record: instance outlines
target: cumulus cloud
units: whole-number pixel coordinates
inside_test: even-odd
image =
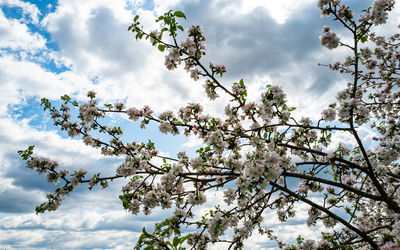
[[[80,90],[87,90],[90,88],[84,86],[90,86],[91,82],[87,77],[75,74],[69,70],[59,74],[51,72],[34,62],[22,59],[12,53],[4,53],[0,59],[0,87],[3,89],[7,89],[7,92],[3,92],[0,102],[0,114],[4,116],[8,112],[9,106],[24,103],[25,99],[30,97],[34,97],[38,98],[45,97],[52,99],[57,99],[64,94],[72,94]]]
[[[124,249],[133,247],[141,233],[143,226],[151,232],[155,223],[161,221],[166,214],[165,210],[155,209],[150,216],[135,216],[123,211],[121,203],[115,193],[115,189],[110,192],[105,192],[101,190],[87,191],[78,193],[74,193],[66,199],[60,209],[54,212],[36,215],[32,213],[18,214],[11,214],[0,217],[0,232],[3,236],[0,240],[0,247],[25,247],[32,248],[36,247],[45,248],[60,248],[64,249],[73,248],[103,248]]]
[[[6,18],[2,10],[0,10],[0,35],[2,38],[0,41],[0,48],[7,48],[15,50],[18,49],[22,49],[26,50],[31,51],[39,49],[44,49],[46,41],[40,34],[31,32],[26,24],[18,20]]]

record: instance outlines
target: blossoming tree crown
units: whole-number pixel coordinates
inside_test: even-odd
[[[321,45],[329,49],[344,47],[350,52],[344,61],[325,65],[334,71],[348,75],[352,80],[336,95],[336,101],[321,111],[321,119],[313,121],[309,118],[295,119],[292,113],[295,108],[287,106],[285,92],[278,85],[267,85],[257,102],[248,100],[244,79],[229,85],[221,81],[227,69],[224,65],[202,62],[206,53],[205,38],[202,27],[194,25],[187,28],[187,39],[178,42],[178,33],[185,31],[178,21],[186,15],[179,11],[170,11],[159,17],[160,29],[147,32],[140,24],[138,15],[129,28],[138,39],[146,39],[165,55],[165,66],[170,70],[183,66],[195,81],[203,79],[205,94],[212,100],[226,94],[230,99],[225,108],[225,115],[218,117],[209,116],[200,104],[190,103],[178,110],[155,114],[150,107],[127,107],[122,103],[99,105],[94,92],[88,92],[88,102],[79,104],[66,95],[62,97],[64,104],[59,108],[54,107],[48,99],[42,98],[44,109],[50,112],[55,124],[71,136],[81,138],[85,144],[97,148],[107,157],[124,156],[124,160],[113,176],[104,176],[100,173],[87,177],[88,171],[83,169],[70,173],[68,169],[60,169],[57,162],[33,155],[33,146],[18,152],[27,163],[27,167],[47,176],[49,182],[60,183],[53,193],[47,195],[47,200],[36,208],[37,213],[56,210],[64,198],[82,183],[87,183],[90,189],[98,183],[105,189],[111,179],[124,178],[126,182],[119,197],[124,208],[133,214],[150,214],[155,207],[169,209],[170,216],[155,226],[152,232],[144,228],[135,248],[181,249],[186,248],[202,249],[220,243],[230,248],[243,248],[245,241],[256,231],[284,249],[299,249],[368,248],[394,249],[400,246],[400,124],[399,120],[400,100],[400,51],[400,35],[396,34],[387,38],[375,34],[370,29],[385,23],[395,0],[377,0],[357,17],[353,11],[339,0],[319,0],[318,4],[323,16],[330,17],[342,25],[352,38],[351,43],[346,43],[326,25],[320,38]],[[111,113],[120,113],[145,128],[150,123],[157,123],[161,133],[191,135],[201,138],[204,144],[191,157],[182,151],[174,157],[163,157],[151,143],[123,142],[121,138],[123,131],[118,127],[111,127],[101,123],[102,118]],[[265,211],[274,210],[282,223],[295,216],[295,208],[300,204],[309,206],[307,225],[314,225],[321,220],[325,227],[318,242],[298,236],[297,242],[285,243],[263,224]],[[223,193],[223,200],[203,215],[193,214],[196,207],[207,206],[207,194],[218,191]],[[370,128],[376,135],[373,144],[365,145],[359,133],[359,127]],[[355,146],[332,143],[331,136],[339,132],[348,134]],[[72,121],[70,107],[79,109],[78,121]],[[93,133],[103,133],[107,140],[95,138]],[[154,164],[154,158],[163,158],[163,164]]]

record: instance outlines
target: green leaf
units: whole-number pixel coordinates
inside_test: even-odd
[[[61,101],[62,99],[65,103],[66,104],[72,99],[66,94],[63,96],[61,96]]]
[[[146,238],[148,237],[144,234],[142,234],[139,238],[139,242],[141,242]]]
[[[368,37],[366,36],[362,36],[360,40],[363,44],[364,43],[368,40]]]
[[[166,24],[170,24],[171,18],[167,16],[167,17],[164,18],[164,20]]]
[[[143,35],[143,33],[137,33],[135,38],[138,40],[138,39],[142,39]],[[138,32],[140,32],[139,30]]]
[[[164,19],[164,16],[159,16],[157,20],[155,21],[158,22]]]
[[[304,238],[300,235],[299,235],[296,240],[298,240],[296,241],[300,244],[304,242]]]
[[[179,245],[180,241],[180,240],[176,235],[173,240],[173,246],[176,247]]]
[[[180,239],[181,243],[182,243],[186,240],[192,236],[192,234],[189,234],[185,236]]]
[[[19,150],[18,153],[24,160],[27,160],[33,153],[34,146],[33,145],[29,146],[26,150]]]
[[[179,25],[176,27],[182,31],[184,31],[184,30],[183,26]]]
[[[162,52],[164,52],[166,46],[161,44],[159,45],[158,46],[158,50]]]
[[[175,16],[181,18],[185,18],[186,20],[186,17],[184,13],[180,11],[175,11],[174,14]]]
[[[142,232],[145,236],[146,234],[146,237],[151,237],[151,233],[150,235],[145,229],[145,227],[143,227]]]
[[[139,19],[139,15],[136,15],[134,18],[134,22],[135,22]]]
[[[154,142],[152,142],[149,138],[147,145],[147,147],[151,149],[155,149],[155,145]]]

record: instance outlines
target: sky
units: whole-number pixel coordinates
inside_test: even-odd
[[[206,40],[207,54],[203,60],[226,65],[228,71],[222,81],[226,86],[243,78],[248,87],[250,99],[256,100],[267,83],[281,85],[287,94],[290,105],[297,107],[298,116],[318,117],[322,109],[334,101],[335,93],[346,85],[346,78],[318,65],[342,60],[348,51],[341,49],[331,51],[319,45],[322,25],[329,25],[340,34],[345,31],[329,18],[321,18],[315,0],[247,0],[75,0],[38,0],[34,1],[0,0],[0,236],[0,249],[131,249],[144,226],[151,229],[154,223],[169,215],[168,211],[156,210],[149,216],[134,216],[125,212],[118,198],[122,186],[127,180],[114,181],[108,189],[94,188],[91,192],[83,184],[67,198],[58,211],[36,215],[34,207],[44,201],[46,193],[54,191],[54,186],[30,169],[26,168],[16,151],[35,145],[35,154],[56,160],[64,167],[72,169],[87,168],[91,174],[98,171],[112,175],[120,162],[121,158],[108,158],[76,139],[71,139],[52,125],[49,115],[42,110],[39,98],[46,97],[58,105],[60,96],[67,94],[82,103],[88,90],[94,90],[102,103],[124,102],[130,107],[151,106],[156,113],[168,110],[177,110],[186,103],[201,102],[206,113],[221,115],[225,98],[210,103],[203,90],[201,80],[194,82],[181,68],[169,72],[164,66],[164,55],[144,41],[137,41],[127,29],[135,15],[139,13],[143,25],[150,31],[158,26],[154,21],[157,16],[171,9],[184,11],[188,19],[182,21],[185,28],[194,23],[203,26]],[[110,124],[120,124],[125,130],[126,139],[141,141],[153,140],[160,151],[172,156],[181,150],[192,151],[199,145],[197,138],[160,135],[153,124],[143,132],[138,125],[114,115],[108,120]],[[299,207],[299,217],[285,225],[280,225],[275,217],[265,223],[277,231],[283,240],[291,240],[301,231],[305,237],[316,237],[314,229],[305,227],[306,209]],[[274,245],[255,235],[245,242],[250,249],[273,249]],[[386,26],[380,28],[383,33],[392,31],[400,22],[400,11],[397,5]],[[372,1],[352,0],[346,2],[357,10],[366,9]]]

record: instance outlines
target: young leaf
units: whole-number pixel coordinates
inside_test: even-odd
[[[179,245],[180,241],[180,240],[177,236],[175,237],[174,237],[173,241],[173,245],[175,248]]]
[[[186,17],[184,13],[180,11],[175,11],[174,14],[175,16],[181,18],[185,18],[186,20]]]
[[[158,50],[162,52],[164,52],[166,46],[161,44],[159,45],[158,46]]]
[[[368,37],[366,36],[362,36],[360,40],[363,44],[364,43],[368,40]]]

